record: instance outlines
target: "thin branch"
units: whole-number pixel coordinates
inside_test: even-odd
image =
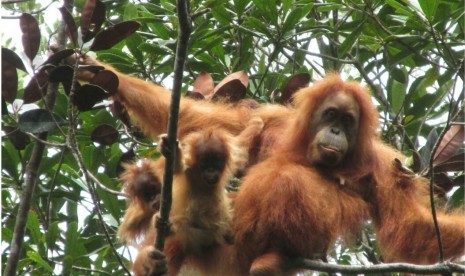
[[[342,265],[323,263],[323,262],[305,259],[296,259],[289,263],[287,269],[307,269],[330,273],[342,273],[367,274],[369,273],[376,274],[392,272],[411,273],[420,274],[431,274],[460,273],[465,273],[465,266],[450,262],[445,262],[433,265],[418,265],[402,263],[381,264],[375,265]]]
[[[434,225],[438,243],[439,255],[439,263],[443,263],[444,259],[442,237],[439,227],[434,200],[434,157],[440,144],[447,132],[451,128],[450,117],[449,120],[444,128],[441,133],[434,146],[430,157],[429,164],[429,173],[430,183],[429,187],[431,211],[432,213]],[[456,118],[452,118],[453,121]]]
[[[177,126],[179,111],[184,66],[191,29],[191,20],[189,14],[189,0],[177,0],[177,13],[179,22],[178,37],[174,69],[173,89],[171,97],[171,102],[168,123],[167,146],[171,146],[171,155],[166,157],[166,161],[163,181],[163,185],[161,197],[160,216],[156,224],[157,232],[157,237],[155,243],[155,247],[158,249],[163,250],[165,237],[168,232],[169,218],[169,214],[171,209],[172,197],[172,185],[174,169],[174,162],[176,158],[177,140]]]
[[[96,208],[98,219],[102,228],[107,241],[115,256],[121,266],[125,272],[129,275],[131,275],[130,270],[126,266],[123,261],[116,249],[108,231],[107,226],[102,215],[102,211],[98,194],[93,184],[94,177],[87,169],[84,162],[83,158],[79,149],[78,143],[75,131],[77,124],[77,113],[76,108],[70,100],[69,102],[68,110],[69,120],[69,130],[67,138],[68,147],[76,160],[78,165],[82,172],[86,183],[90,193],[92,201]],[[80,57],[77,57],[74,67],[73,83],[76,83],[78,69]],[[70,91],[69,97],[73,98],[76,89],[76,85],[73,85]],[[95,183],[99,183],[98,181]]]
[[[39,9],[28,12],[30,14],[37,14],[42,12],[47,9],[50,5],[54,3],[56,1],[51,1],[50,3]],[[17,16],[13,15],[1,15],[1,18],[4,19],[19,19],[20,17],[20,15]],[[23,1],[24,0],[20,0],[18,1],[3,1],[3,4],[10,4],[15,3],[26,2],[29,0]]]
[[[107,187],[102,183],[100,181],[96,176],[89,171],[87,171],[88,176],[92,179],[92,181],[96,183],[101,189],[111,194],[113,194],[119,196],[126,197],[127,195],[121,192],[114,190],[111,189]]]
[[[210,12],[211,9],[209,8],[205,8],[207,9],[204,9],[192,14],[191,16],[191,20],[193,20],[198,17],[209,12]]]
[[[65,143],[56,143],[50,142],[46,140],[41,139],[40,137],[35,135],[31,133],[27,133],[28,137],[29,136],[39,143],[41,143],[47,146],[61,148],[67,147]]]

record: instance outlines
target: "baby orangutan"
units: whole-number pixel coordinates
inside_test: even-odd
[[[157,161],[144,160],[140,166],[128,166],[126,172],[123,176],[123,180],[134,180],[130,183],[126,182],[126,190],[129,195],[136,189],[133,185],[139,183],[141,179],[147,180],[143,193],[132,193],[133,197],[120,228],[119,235],[125,240],[135,240],[140,234],[147,233],[133,267],[135,275],[156,275],[163,271],[163,266],[167,261],[169,275],[177,275],[180,270],[205,272],[205,268],[211,273],[211,267],[218,262],[218,251],[225,250],[220,246],[232,243],[231,223],[232,215],[232,209],[230,199],[226,192],[225,187],[232,176],[239,170],[244,168],[248,159],[248,147],[253,139],[260,134],[263,126],[263,121],[257,118],[250,121],[248,126],[237,138],[222,130],[208,129],[191,133],[182,140],[176,155],[173,184],[173,203],[170,215],[171,231],[170,235],[166,238],[164,252],[166,259],[153,246],[155,239],[155,230],[151,222],[154,212],[152,208],[146,208],[147,205],[154,206],[148,198],[154,191],[148,192],[146,188],[152,187],[155,192],[159,194],[160,189],[154,183],[161,179],[162,172],[160,163],[164,163],[164,159]],[[161,143],[161,150],[165,155],[169,153],[166,147],[166,136],[162,136]],[[142,226],[144,230],[135,231],[137,226]],[[132,218],[132,214],[138,214],[139,218]]]

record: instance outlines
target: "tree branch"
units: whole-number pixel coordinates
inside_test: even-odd
[[[392,272],[412,273],[419,274],[440,274],[457,272],[455,273],[465,273],[465,266],[450,262],[445,262],[432,265],[418,265],[403,263],[397,263],[373,265],[342,265],[323,263],[323,262],[305,259],[296,259],[288,263],[287,269],[307,269],[330,273],[347,273],[364,274],[371,273],[376,274]]]
[[[168,230],[169,220],[169,214],[171,209],[172,195],[172,184],[174,169],[174,162],[176,158],[177,138],[177,126],[179,111],[184,66],[191,29],[191,20],[189,14],[189,0],[177,0],[177,11],[179,23],[178,38],[174,69],[174,76],[169,117],[168,122],[168,135],[167,133],[168,146],[171,147],[171,155],[166,157],[166,161],[163,181],[163,185],[161,197],[160,216],[156,224],[157,232],[157,238],[155,242],[155,247],[160,250],[163,250],[164,246],[164,240]]]

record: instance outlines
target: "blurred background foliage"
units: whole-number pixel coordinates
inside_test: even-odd
[[[264,103],[284,101],[292,77],[301,75],[304,82],[320,79],[329,72],[340,72],[345,79],[354,79],[369,87],[379,111],[383,139],[409,156],[409,166],[417,173],[429,176],[433,167],[440,202],[451,208],[463,205],[464,196],[464,86],[464,6],[462,0],[424,0],[412,1],[390,0],[206,0],[195,0],[190,3],[193,26],[186,64],[184,92],[191,91],[197,76],[203,72],[209,73],[216,84],[233,72],[245,71],[249,78],[245,96]],[[22,45],[15,43],[16,31],[2,28],[2,264],[4,268],[9,256],[19,206],[28,176],[36,180],[27,218],[23,248],[18,267],[18,275],[60,274],[65,275],[122,275],[126,273],[121,263],[129,264],[134,256],[127,247],[118,242],[116,232],[125,208],[125,203],[118,178],[122,161],[143,157],[156,158],[158,154],[152,141],[113,117],[105,95],[78,112],[72,109],[63,76],[73,72],[60,66],[55,75],[50,72],[58,66],[53,63],[40,67],[50,54],[49,47],[56,42],[62,20],[50,22],[47,14],[60,13],[61,1],[2,1],[2,21],[22,19],[29,23],[23,34]],[[103,5],[102,29],[114,28],[118,23],[135,21],[141,24],[133,34],[135,24],[122,26],[117,33],[129,32],[127,37],[119,36],[109,49],[98,50],[92,40],[84,44],[80,40],[66,45],[70,49],[79,48],[92,55],[124,72],[171,88],[178,26],[174,0],[146,1],[94,1],[101,10]],[[376,263],[382,260],[376,248],[376,238],[368,227],[355,246],[337,245],[331,252],[331,262],[344,264],[361,264]],[[85,0],[67,1],[69,11],[78,27],[85,16]],[[58,92],[54,101],[48,104],[42,95],[54,85]],[[27,166],[33,162],[39,162],[36,175],[27,175]],[[41,85],[35,88],[27,88],[34,74],[46,76],[33,78],[32,83],[39,79]],[[45,146],[39,157],[34,160],[35,148],[39,144]],[[69,144],[73,140],[81,160]],[[33,28],[37,24],[40,34]]]

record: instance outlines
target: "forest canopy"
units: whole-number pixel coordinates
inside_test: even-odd
[[[118,78],[109,71],[100,71],[99,78],[90,83],[73,84],[75,68],[63,62],[77,51],[93,56],[125,73],[172,88],[179,25],[174,0],[126,1],[2,1],[2,22],[16,22],[18,28],[3,31],[2,44],[2,270],[12,265],[9,260],[16,257],[17,275],[63,274],[125,275],[135,256],[130,246],[122,244],[116,236],[126,205],[119,176],[124,162],[140,158],[159,158],[155,142],[133,126],[123,108],[107,100],[118,87]],[[208,92],[240,99],[247,98],[263,103],[287,103],[296,90],[332,72],[339,72],[344,79],[358,81],[370,89],[380,116],[380,131],[383,140],[409,157],[408,167],[417,174],[435,179],[436,204],[449,209],[464,206],[464,92],[465,22],[463,0],[420,0],[416,1],[384,0],[361,1],[357,0],[242,0],[190,1],[191,31],[184,71],[182,93],[197,98]],[[377,264],[383,261],[372,228],[368,224],[354,245],[337,244],[330,252],[330,263],[358,265]],[[50,22],[49,14],[59,14],[57,22]]]

